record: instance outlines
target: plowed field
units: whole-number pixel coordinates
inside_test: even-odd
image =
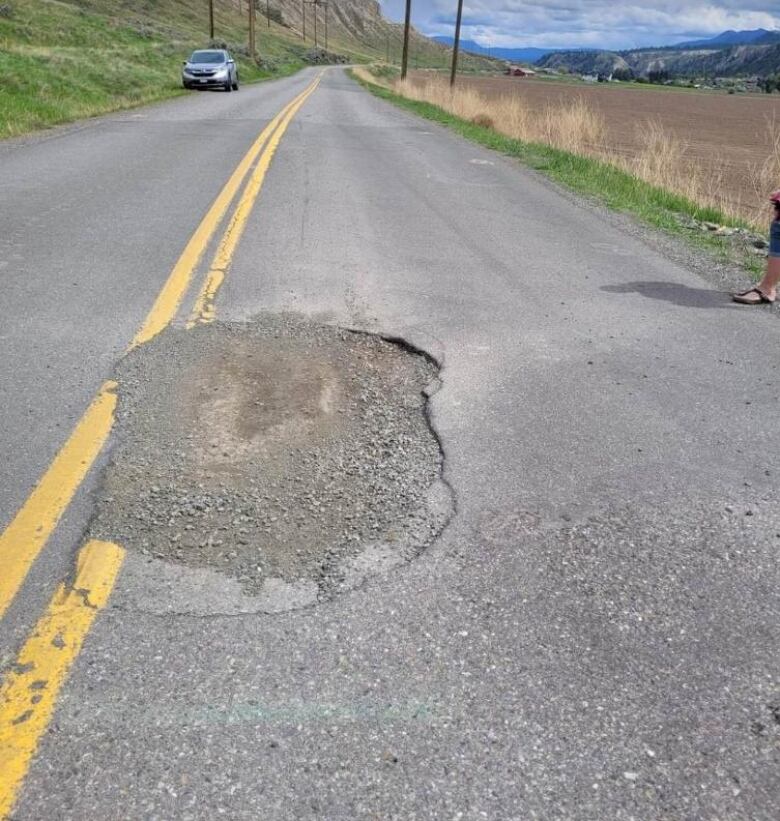
[[[650,121],[656,121],[685,144],[690,161],[722,180],[726,200],[734,206],[751,207],[757,216],[762,212],[765,193],[780,187],[780,179],[755,180],[755,174],[772,152],[771,129],[780,130],[780,95],[750,94],[728,94],[719,92],[577,84],[535,79],[506,77],[486,78],[463,78],[458,81],[473,87],[488,96],[516,94],[534,106],[556,105],[581,98],[602,115],[607,126],[608,140],[605,150],[630,156],[639,150],[641,129]]]

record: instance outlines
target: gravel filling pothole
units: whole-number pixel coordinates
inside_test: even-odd
[[[238,581],[247,594],[257,596],[283,585],[310,584],[318,600],[358,583],[372,571],[410,560],[433,541],[447,521],[451,501],[441,482],[442,452],[426,418],[426,394],[439,378],[435,364],[426,357],[372,335],[316,324],[294,316],[262,315],[248,324],[216,323],[191,330],[172,329],[125,357],[117,369],[119,399],[114,447],[104,473],[89,537],[118,542],[127,549],[185,566],[215,570]]]

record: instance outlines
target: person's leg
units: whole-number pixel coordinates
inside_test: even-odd
[[[777,295],[777,287],[780,282],[780,257],[774,256],[768,258],[765,274],[758,284],[746,291],[738,293],[732,295],[733,300],[741,304],[756,305],[768,302],[775,302]]]
[[[768,259],[764,276],[758,284],[749,290],[732,295],[733,300],[742,304],[754,305],[775,301],[777,297],[777,287],[780,282],[780,198],[780,192],[776,192],[772,196],[775,211],[773,220],[770,225]]]
[[[766,270],[764,276],[757,286],[764,295],[771,300],[775,299],[777,295],[777,287],[780,282],[780,257],[769,257]]]

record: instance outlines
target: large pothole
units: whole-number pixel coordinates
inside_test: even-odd
[[[437,378],[437,367],[425,357],[377,337],[275,315],[239,325],[217,323],[190,331],[172,330],[125,358],[118,369],[119,401],[115,448],[104,473],[101,497],[91,527],[91,537],[118,541],[127,548],[170,563],[215,570],[232,578],[250,595],[277,595],[280,586],[310,585],[318,599],[362,579],[373,569],[383,569],[414,557],[438,534],[449,512],[440,492],[441,450],[426,420],[425,392]]]

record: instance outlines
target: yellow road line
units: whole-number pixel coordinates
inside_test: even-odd
[[[321,73],[311,85],[283,114],[283,118],[265,148],[222,237],[187,324],[188,329],[199,323],[208,323],[214,320],[214,302],[217,292],[223,281],[244,231],[253,207],[262,187],[267,172],[276,150],[290,122],[297,112],[316,88],[322,75]]]
[[[0,619],[5,612],[21,586],[32,564],[52,533],[60,518],[101,449],[112,427],[116,398],[114,391],[116,383],[105,384],[28,498],[7,527],[0,535]],[[141,345],[160,332],[172,319],[192,276],[194,269],[231,201],[268,140],[288,112],[311,92],[319,80],[319,76],[279,112],[262,132],[237,167],[188,243],[131,346]]]
[[[285,114],[305,94],[318,82],[318,79],[279,112],[258,137],[241,161],[217,197],[190,239],[175,265],[144,322],[132,341],[131,348],[147,342],[163,330],[171,321],[176,313],[202,255],[235,195],[269,137]]]
[[[18,656],[17,661],[0,688],[0,820],[8,818],[41,736],[52,718],[58,693],[98,611],[106,604],[124,558],[124,551],[112,543],[91,541],[79,553],[76,577],[72,586],[61,585]],[[0,538],[0,618],[20,588],[30,568],[105,443],[112,427],[116,405],[115,382],[105,383],[50,466]],[[172,321],[204,250],[258,156],[260,160],[214,257],[224,265],[219,271],[209,271],[204,288],[212,299],[230,262],[279,141],[295,113],[319,84],[320,75],[266,126],[236,168],[189,241],[144,322],[131,343],[131,348],[149,341]]]
[[[108,542],[90,541],[79,553],[76,577],[72,586],[61,585],[18,656],[17,661],[0,686],[0,820],[8,818],[41,736],[51,720],[60,689],[98,611],[106,604],[124,558],[124,550]],[[30,568],[105,443],[112,427],[116,405],[115,382],[105,383],[50,466],[0,538],[0,618],[20,588]],[[131,347],[145,343],[162,330],[173,319],[203,252],[256,159],[261,157],[222,239],[203,290],[212,301],[229,265],[276,148],[293,116],[318,85],[321,74],[268,124],[239,164],[187,244],[141,328],[132,341]]]
[[[76,577],[72,586],[60,586],[19,654],[15,665],[0,688],[0,820],[9,816],[40,739],[52,717],[58,693],[97,613],[107,602],[124,558],[124,550],[112,543],[89,541],[79,553]]]
[[[115,382],[106,382],[103,386],[50,466],[9,525],[0,535],[0,618],[4,613],[21,585],[32,563],[52,532],[102,447],[112,427],[117,398],[114,391],[117,386]]]

